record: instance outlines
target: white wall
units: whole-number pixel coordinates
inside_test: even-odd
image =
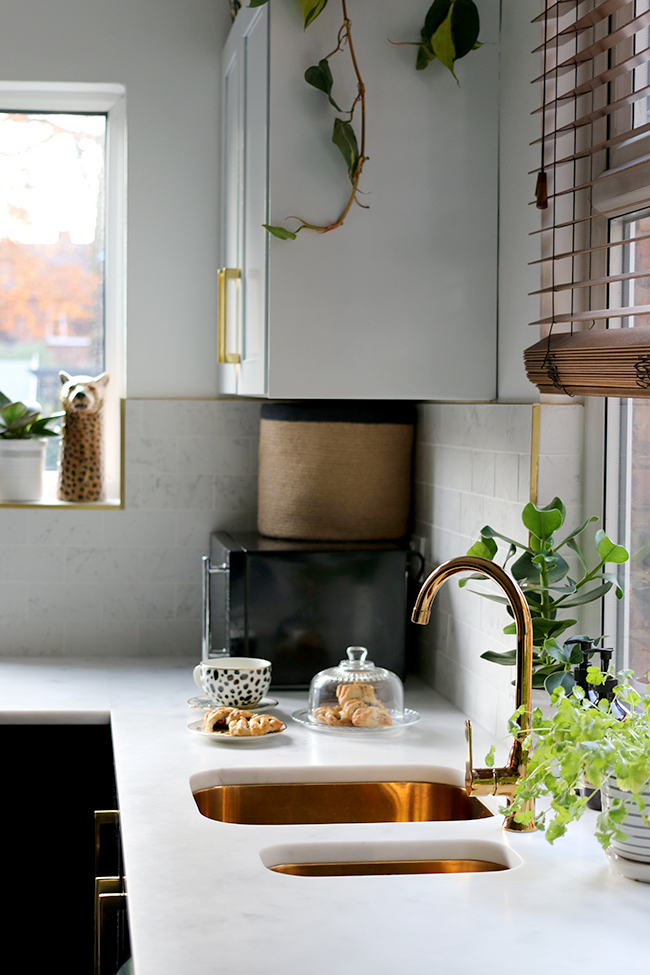
[[[216,274],[218,258],[218,162],[219,54],[230,24],[227,0],[3,0],[0,39],[0,74],[3,80],[114,82],[126,85],[129,147],[128,194],[128,395],[139,397],[204,397],[216,394]]]

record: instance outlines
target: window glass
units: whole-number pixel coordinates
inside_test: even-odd
[[[625,648],[623,664],[634,669],[638,677],[645,677],[650,668],[650,399],[635,398],[622,401],[609,411],[610,422],[615,423],[619,429],[608,431],[608,439],[618,444],[618,458],[614,465],[618,482],[607,486],[618,498],[619,521],[618,535],[630,552],[630,561],[620,568],[626,595],[624,603],[619,607],[618,643]],[[620,285],[621,307],[650,304],[650,210],[612,221],[612,239],[637,240],[620,248],[623,274],[647,274],[624,282]],[[620,327],[650,326],[650,316],[622,318]],[[610,304],[619,298],[610,296]]]
[[[39,401],[45,414],[59,409],[59,371],[96,375],[104,370],[105,350],[104,307],[104,222],[106,114],[69,114],[49,113],[0,113],[0,390],[12,399]],[[47,469],[56,468],[58,442],[48,443]]]

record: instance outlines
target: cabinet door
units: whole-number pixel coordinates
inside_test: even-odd
[[[266,392],[266,340],[268,236],[262,225],[268,222],[268,86],[269,18],[268,7],[254,9],[244,8],[240,10],[224,50],[222,138],[222,250],[224,267],[239,269],[240,279],[223,280],[220,287],[227,290],[219,305],[227,327],[226,354],[240,361],[219,365],[220,392],[263,396]]]

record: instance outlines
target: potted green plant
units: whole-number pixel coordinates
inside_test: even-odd
[[[50,429],[49,424],[65,414],[58,412],[43,418],[37,404],[27,405],[19,401],[13,402],[0,391],[0,501],[16,501],[23,502],[40,500],[43,492],[43,476],[47,438],[59,436],[59,431]]]
[[[605,571],[608,563],[621,564],[629,558],[625,548],[612,542],[601,529],[594,534],[599,561],[593,568],[589,567],[577,540],[589,524],[598,520],[597,515],[590,518],[557,542],[554,538],[565,522],[566,510],[564,503],[557,497],[543,508],[529,502],[523,509],[522,521],[530,536],[527,544],[504,535],[486,524],[481,530],[479,539],[466,554],[493,560],[498,552],[497,538],[507,543],[504,567],[517,555],[509,570],[524,592],[532,616],[534,653],[533,668],[533,688],[546,688],[550,695],[559,685],[568,693],[575,683],[571,668],[582,661],[581,651],[575,643],[558,639],[566,630],[577,625],[577,619],[563,616],[567,612],[602,598],[614,587],[618,598],[622,598],[623,592],[615,574]],[[483,658],[500,665],[513,666],[515,662],[515,650],[501,653],[489,650],[482,654]],[[580,571],[579,579],[571,579],[569,564],[560,552],[567,549],[575,555]],[[505,597],[487,592],[478,592],[483,597],[504,605],[511,618],[512,612]],[[514,621],[503,628],[504,634],[515,634],[515,626]],[[459,585],[464,587],[470,579],[484,579],[479,574],[460,580]]]
[[[529,752],[526,777],[517,784],[513,801],[508,810],[519,822],[530,822],[534,814],[536,827],[544,830],[550,844],[565,833],[569,824],[583,816],[589,800],[585,785],[601,790],[603,807],[597,822],[596,838],[625,875],[650,880],[650,691],[647,687],[641,695],[633,686],[634,676],[631,671],[621,672],[609,700],[598,696],[598,690],[608,678],[595,666],[587,669],[588,691],[576,685],[568,696],[561,686],[553,693],[550,717],[545,717],[539,708],[532,713],[532,729],[524,746]],[[527,802],[547,796],[551,799],[550,808],[534,813],[525,807]],[[646,876],[639,876],[639,868],[626,874],[626,867],[631,861],[647,865]],[[511,729],[519,729],[520,708],[511,719]],[[487,757],[488,765],[494,762],[494,747]]]

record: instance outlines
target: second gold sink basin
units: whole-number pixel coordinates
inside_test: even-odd
[[[200,812],[208,818],[222,822],[257,825],[456,821],[489,818],[493,814],[477,799],[468,797],[460,786],[443,782],[410,780],[406,781],[339,781],[230,783],[214,785],[194,791],[194,797]]]

